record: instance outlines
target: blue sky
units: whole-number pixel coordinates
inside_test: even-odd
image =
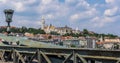
[[[82,31],[85,28],[91,31],[94,31],[100,33],[109,33],[116,34],[120,36],[120,31],[119,33],[120,27],[120,4],[120,0],[0,0],[0,24],[1,26],[6,25],[5,18],[3,11],[5,9],[11,9],[15,10],[13,18],[13,23],[12,21],[11,25],[19,27],[22,26],[38,28],[40,27],[40,21],[42,16],[44,16],[47,24],[52,24],[57,27],[62,26],[68,25],[69,26],[73,28],[78,28]]]

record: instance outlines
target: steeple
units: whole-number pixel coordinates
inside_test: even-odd
[[[77,26],[75,30],[78,31],[78,27]]]
[[[41,25],[41,29],[44,29],[45,25],[45,20],[43,16],[42,15]]]
[[[78,27],[76,27],[75,32],[78,33],[80,33],[78,31]]]
[[[102,42],[104,41],[102,34],[99,40],[101,41],[99,42]]]

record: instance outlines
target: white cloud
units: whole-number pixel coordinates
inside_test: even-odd
[[[94,27],[104,27],[104,26],[108,26],[108,24],[111,24],[115,22],[118,22],[118,19],[120,19],[118,17],[120,15],[120,8],[119,8],[120,7],[120,4],[119,3],[120,3],[120,0],[105,0],[106,4],[102,5],[102,8],[106,9],[104,11],[101,11],[101,9],[99,10],[102,13],[100,15],[96,15],[97,17],[95,17],[91,20],[91,23],[93,23],[94,24]],[[99,5],[100,6],[100,5]],[[97,8],[97,7],[96,8]],[[102,9],[103,10],[103,9]]]
[[[96,16],[97,12],[98,13],[96,9],[95,8],[91,8],[93,9],[90,9],[86,11],[74,14],[70,16],[70,21],[77,21],[83,19],[88,19]]]
[[[41,0],[41,2],[43,5],[47,5],[53,2],[53,0]]]
[[[37,2],[37,0],[24,0],[23,3],[26,4],[32,4],[36,2]],[[38,2],[39,2],[40,1],[38,1]]]
[[[0,3],[6,3],[8,1],[6,0],[0,0]]]
[[[114,16],[112,17],[119,15],[120,13],[120,7],[119,9],[120,5],[119,2],[120,4],[120,0],[105,0],[107,4],[106,3],[107,8],[105,9],[104,14],[106,16]]]
[[[53,23],[53,24],[57,24],[61,26],[66,25],[70,25],[72,22],[72,26],[70,27],[78,26],[75,24],[79,24],[77,25],[83,27],[88,27],[88,28],[93,26],[98,27],[103,27],[110,23],[116,22],[118,20],[115,20],[120,18],[116,18],[116,14],[118,14],[120,5],[119,2],[120,0],[104,0],[107,2],[102,4],[95,3],[96,5],[88,3],[87,0],[65,0],[65,2],[59,2],[59,0],[0,0],[0,9],[4,10],[4,8],[10,8],[14,9],[17,15],[16,18],[14,15],[13,19],[14,18],[12,23],[14,23],[11,25],[20,26],[37,27],[37,28],[40,27],[40,22],[41,16],[45,16],[45,18],[48,24]],[[22,12],[27,14],[21,14],[19,13],[23,13]],[[30,15],[26,13],[31,13]],[[5,21],[3,20],[1,19],[1,21]],[[83,26],[79,25],[82,24]],[[22,17],[20,16],[23,15]]]
[[[120,4],[120,0],[105,0],[106,4],[107,2],[108,7],[111,7],[109,8],[116,6],[120,7],[118,6],[120,6],[119,2]]]
[[[112,3],[116,1],[114,0],[105,0],[107,4],[108,3]]]
[[[74,2],[74,4],[78,2],[78,0],[74,1],[76,0],[65,0],[65,3],[68,4],[73,4]]]
[[[105,26],[109,26],[111,24],[116,22],[118,22],[120,16],[119,16],[120,15],[120,10],[118,5],[117,2],[115,2],[115,0],[106,0],[107,4],[106,4],[107,7],[104,7],[108,9],[105,9],[105,11],[104,12],[101,12],[102,14],[100,16],[98,14],[97,17],[95,17],[91,20],[91,23],[95,28],[100,27],[100,28],[104,28]],[[116,3],[116,4],[115,4]]]
[[[14,2],[12,3],[14,8],[15,8],[16,11],[20,12],[25,10],[27,8],[25,8],[23,3],[21,2]]]
[[[89,8],[90,6],[90,4],[83,0],[79,0],[78,4],[77,5],[78,7],[82,6],[81,7]]]
[[[22,12],[27,10],[33,8],[32,6],[28,6],[30,5],[36,3],[34,2],[39,2],[39,0],[0,0],[0,7],[2,7],[6,9],[7,8],[13,9],[17,12]],[[32,10],[33,10],[34,9],[32,9]]]
[[[18,18],[14,20],[11,24],[13,26],[22,27],[23,26],[30,27],[39,28],[40,26],[40,21],[30,20],[29,20],[26,18],[27,19],[23,18],[25,19],[20,18],[22,19]],[[18,21],[18,19],[19,19],[19,20]],[[15,22],[15,20],[16,20],[16,21]]]
[[[91,24],[95,27],[103,27],[107,25],[109,24],[107,23],[112,23],[117,21],[115,20],[117,20],[119,16],[113,17],[108,17],[106,16],[98,17],[99,16],[95,17],[91,20]]]
[[[51,14],[47,14],[46,17],[48,19],[53,19],[55,17]]]
[[[119,11],[119,8],[117,7],[113,7],[115,8],[107,9],[105,10],[104,15],[108,16],[112,16],[116,15]]]
[[[79,18],[79,14],[75,14],[70,17],[70,18],[72,21],[80,19]]]

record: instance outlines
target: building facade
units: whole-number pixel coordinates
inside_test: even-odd
[[[67,26],[67,25],[63,27],[56,27],[51,24],[50,25],[46,25],[45,23],[45,19],[43,18],[42,17],[41,24],[41,29],[43,29],[46,33],[55,32],[60,33],[58,34],[63,35],[67,33],[80,33],[80,29],[79,31],[78,28],[75,30]]]

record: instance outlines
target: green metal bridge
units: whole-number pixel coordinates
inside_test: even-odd
[[[34,63],[32,62],[36,61],[36,63],[90,63],[88,62],[93,63],[95,63],[97,61],[104,63],[120,63],[120,50],[107,50],[103,49],[105,50],[93,49],[87,49],[83,48],[79,49],[73,48],[48,48],[32,47],[22,47],[18,46],[20,47],[16,46],[17,47],[13,46],[0,46],[0,56],[1,60],[6,61],[13,61],[13,63]]]
[[[10,42],[13,42],[20,41],[20,44],[24,44],[28,46],[22,46],[10,45],[6,45],[1,42],[0,43],[0,57],[1,61],[0,62],[6,62],[11,63],[9,62],[16,63],[120,63],[120,50],[113,50],[101,49],[97,49],[81,48],[68,48],[55,45],[43,43],[30,40],[29,40],[25,37],[20,37],[10,36],[0,35],[0,38],[6,40]]]

